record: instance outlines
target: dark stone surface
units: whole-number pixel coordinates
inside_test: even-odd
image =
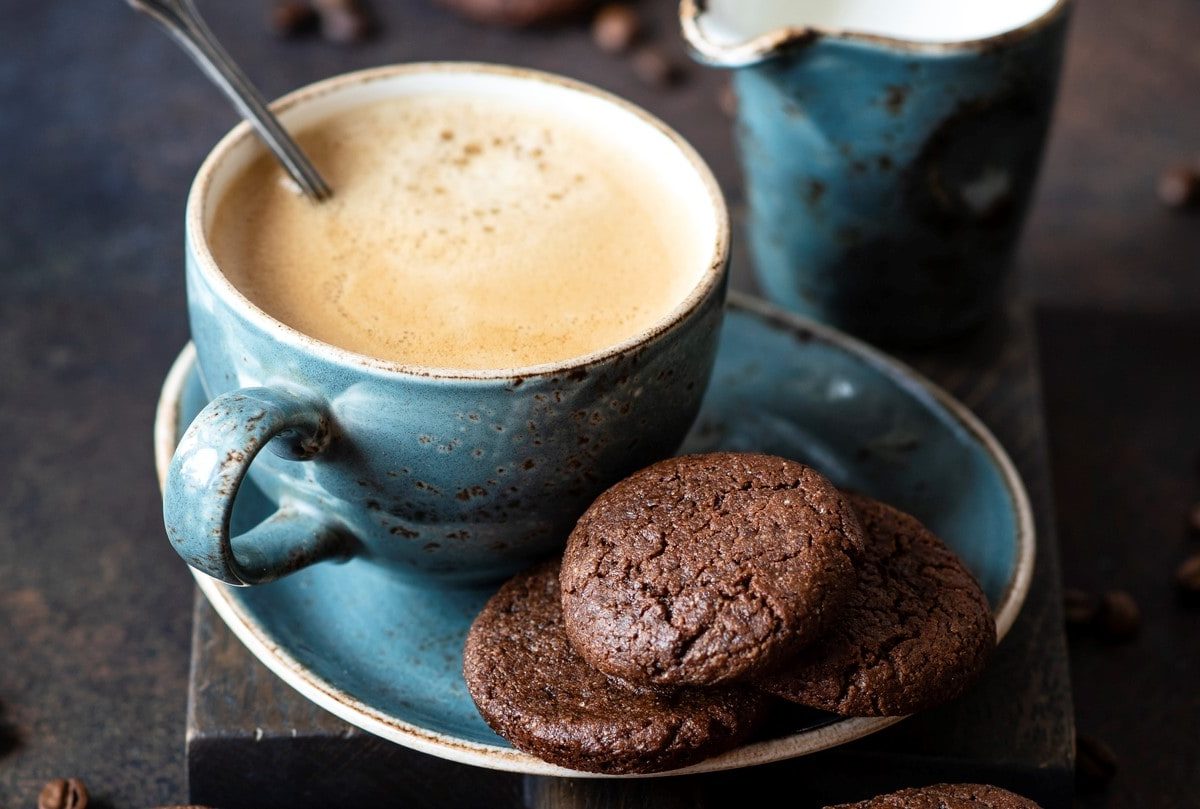
[[[182,209],[189,179],[208,149],[235,117],[174,45],[120,2],[0,2],[0,422],[5,436],[0,481],[0,807],[31,806],[42,781],[80,775],[98,800],[120,808],[184,800],[183,737],[191,599],[190,580],[164,540],[150,454],[150,428],[158,385],[186,336],[182,287]],[[1103,735],[1122,759],[1111,794],[1088,799],[1087,806],[1193,807],[1200,785],[1195,691],[1197,616],[1174,603],[1168,577],[1187,547],[1182,516],[1200,493],[1193,460],[1200,443],[1196,418],[1200,219],[1164,212],[1154,200],[1154,178],[1163,165],[1193,158],[1200,149],[1200,106],[1194,103],[1200,6],[1189,0],[1161,0],[1153,10],[1119,0],[1086,0],[1077,10],[1058,120],[1020,257],[1023,289],[1045,309],[1039,318],[1067,582],[1091,587],[1126,586],[1142,600],[1147,620],[1141,638],[1126,648],[1073,643],[1081,728]],[[522,63],[592,80],[651,108],[683,131],[711,162],[732,198],[739,196],[726,121],[717,110],[717,76],[694,69],[680,89],[666,93],[640,85],[627,62],[595,52],[583,31],[513,34],[461,24],[423,0],[376,0],[385,34],[371,45],[346,49],[318,41],[278,42],[262,31],[263,2],[202,2],[213,26],[269,96],[343,70],[401,60],[468,58]],[[631,795],[669,805],[709,787],[621,786],[585,787],[575,782],[542,781],[524,785],[524,796],[540,806],[574,797],[580,805],[625,805]],[[656,0],[654,14],[669,33],[673,2]],[[458,771],[422,760],[428,779],[447,779]],[[878,759],[863,750],[865,773]],[[256,787],[271,789],[270,773]]]
[[[1087,809],[1183,809],[1197,806],[1200,784],[1200,605],[1183,602],[1172,583],[1175,569],[1184,558],[1200,550],[1200,536],[1188,528],[1188,511],[1200,498],[1200,317],[1194,312],[1154,313],[1048,308],[1040,316],[1054,475],[1066,585],[1097,593],[1110,589],[1127,589],[1142,609],[1141,631],[1133,641],[1115,646],[1081,633],[1069,642],[1079,732],[1100,739],[1116,753],[1118,771],[1109,789],[1081,801]],[[1196,238],[1200,241],[1200,220],[1194,220]]]

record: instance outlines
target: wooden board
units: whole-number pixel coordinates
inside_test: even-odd
[[[1038,558],[1031,591],[1021,616],[991,664],[983,682],[964,699],[843,748],[804,758],[739,772],[688,777],[615,782],[532,778],[474,769],[413,752],[363,733],[307,702],[250,656],[201,598],[197,596],[187,732],[188,775],[191,800],[225,809],[403,804],[407,807],[487,806],[491,807],[720,806],[777,784],[796,809],[863,797],[893,788],[942,781],[978,780],[1007,786],[1039,800],[1047,809],[1070,806],[1074,725],[1061,616],[1057,549],[1052,526],[1040,389],[1030,317],[1024,306],[1014,305],[989,328],[951,346],[902,356],[965,402],[996,432],[1026,480],[1037,518]]]

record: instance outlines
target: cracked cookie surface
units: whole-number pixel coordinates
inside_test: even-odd
[[[563,630],[558,562],[547,562],[514,577],[491,598],[472,625],[465,644],[463,674],[471,695],[487,724],[515,746],[549,762],[574,769],[608,773],[648,773],[687,766],[735,746],[752,731],[767,698],[748,687],[660,689],[626,686],[589,667],[570,645]]]
[[[981,589],[958,557],[916,519],[885,504],[860,495],[847,495],[859,516],[866,535],[866,555],[859,569],[859,582],[838,621],[819,642],[801,651],[796,659],[775,672],[756,680],[766,692],[801,704],[847,716],[899,716],[916,712],[956,698],[979,676],[996,642],[995,624]]]
[[[710,685],[740,678],[769,669],[821,635],[852,590],[864,537],[855,513],[841,493],[812,468],[788,459],[749,453],[714,453],[669,459],[642,470],[604,492],[581,518],[569,539],[562,566],[563,609],[568,638],[585,659],[600,671],[637,683]]]
[[[973,784],[940,784],[927,787],[902,790],[857,803],[829,806],[824,809],[1040,809],[1039,805],[1024,797],[993,786]]]

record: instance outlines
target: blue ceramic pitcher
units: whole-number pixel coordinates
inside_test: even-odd
[[[737,136],[747,192],[747,238],[763,290],[775,302],[880,342],[924,343],[962,330],[982,320],[998,303],[1034,183],[1057,87],[1070,0],[683,0],[680,11],[684,34],[698,60],[732,69],[738,102]]]

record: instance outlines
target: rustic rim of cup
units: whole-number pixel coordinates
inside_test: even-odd
[[[525,68],[477,62],[444,61],[389,65],[337,75],[302,87],[270,103],[271,110],[278,114],[349,87],[406,75],[440,74],[487,75],[554,87],[592,97],[616,111],[632,116],[637,124],[663,135],[684,159],[707,192],[714,219],[714,244],[709,263],[684,300],[652,325],[622,341],[587,354],[555,362],[508,368],[471,369],[414,365],[385,360],[345,349],[316,339],[276,319],[249,300],[222,272],[210,250],[204,225],[213,177],[235,147],[254,135],[249,124],[243,121],[230,130],[207,155],[193,181],[186,201],[185,234],[187,248],[200,272],[230,306],[281,342],[342,365],[386,376],[485,381],[502,381],[568,374],[634,352],[686,323],[709,298],[719,292],[728,268],[730,245],[730,219],[725,199],[709,166],[679,133],[638,105],[592,85],[552,73]]]

